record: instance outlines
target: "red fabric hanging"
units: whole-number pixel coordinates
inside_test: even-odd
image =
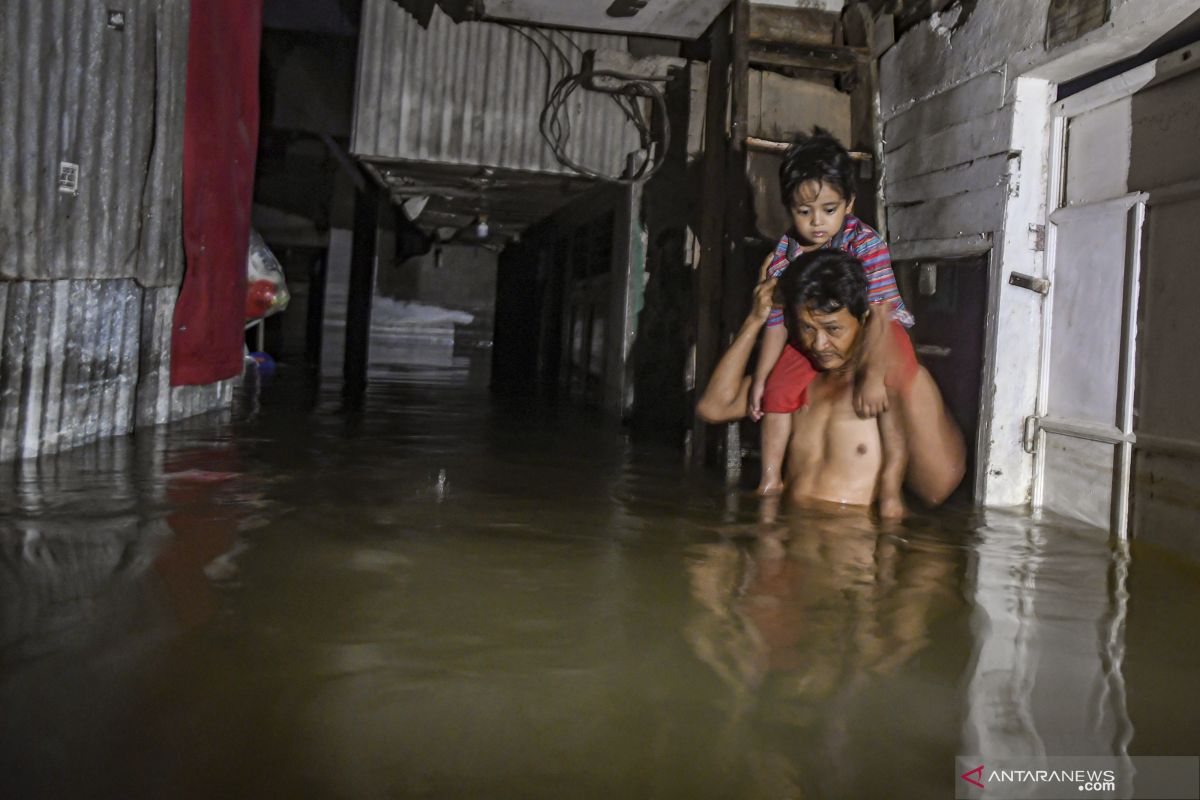
[[[183,168],[183,227],[186,267],[182,289],[175,308],[172,341],[171,382],[173,386],[207,384],[242,373],[247,260],[259,119],[258,76],[263,0],[192,0],[184,127]]]

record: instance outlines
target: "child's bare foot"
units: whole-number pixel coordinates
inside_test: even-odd
[[[764,476],[764,477],[755,491],[755,495],[763,497],[770,497],[780,495],[783,490],[783,484],[778,477],[772,477]]]

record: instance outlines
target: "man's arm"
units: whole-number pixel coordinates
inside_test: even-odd
[[[770,313],[776,280],[769,279],[760,283],[755,291],[754,305],[733,342],[720,359],[697,403],[696,412],[698,417],[706,422],[715,423],[729,422],[744,417],[748,409],[751,378],[744,373],[758,336]]]
[[[902,517],[905,512],[902,489],[908,458],[906,442],[896,411],[879,413],[878,420],[882,453],[882,463],[878,483],[878,507],[881,518],[893,519]]]

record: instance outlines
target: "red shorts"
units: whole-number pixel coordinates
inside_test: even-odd
[[[762,404],[763,411],[767,413],[792,413],[806,404],[806,389],[818,373],[809,358],[789,343],[785,348],[765,383]],[[918,365],[912,343],[905,328],[900,323],[893,320],[890,324],[895,346],[895,364],[889,368],[885,382],[888,386],[898,390],[906,388],[916,373]]]

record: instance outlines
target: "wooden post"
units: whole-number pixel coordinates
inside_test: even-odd
[[[755,276],[746,266],[745,242],[751,226],[750,211],[753,204],[752,187],[747,175],[747,142],[749,117],[749,39],[750,17],[749,0],[734,0],[732,6],[730,86],[730,133],[727,148],[726,183],[726,202],[722,288],[722,317],[721,352],[730,343],[748,309]],[[741,454],[740,421],[725,425],[723,466],[727,484],[735,484],[741,478]]]
[[[378,188],[373,182],[367,182],[366,186],[356,193],[352,247],[346,317],[344,361],[343,365],[344,393],[351,395],[360,394],[366,387],[368,370],[372,296],[374,287],[381,200]]]
[[[726,121],[729,102],[729,75],[731,60],[730,38],[732,11],[728,8],[714,21],[709,33],[709,64],[705,102],[704,151],[701,166],[701,203],[698,235],[701,247],[700,258],[695,273],[695,385],[697,395],[703,391],[719,356],[721,345],[723,264],[726,186]],[[695,419],[692,430],[691,455],[694,465],[707,463],[713,441],[706,423]]]
[[[843,30],[846,44],[872,52],[871,59],[859,62],[848,78],[851,97],[851,140],[848,144],[853,151],[872,154],[877,157],[870,161],[860,160],[856,167],[855,185],[856,191],[855,214],[886,236],[885,210],[878,202],[881,161],[881,135],[876,109],[878,94],[878,63],[873,52],[874,19],[867,3],[861,2],[849,6],[843,16]]]

